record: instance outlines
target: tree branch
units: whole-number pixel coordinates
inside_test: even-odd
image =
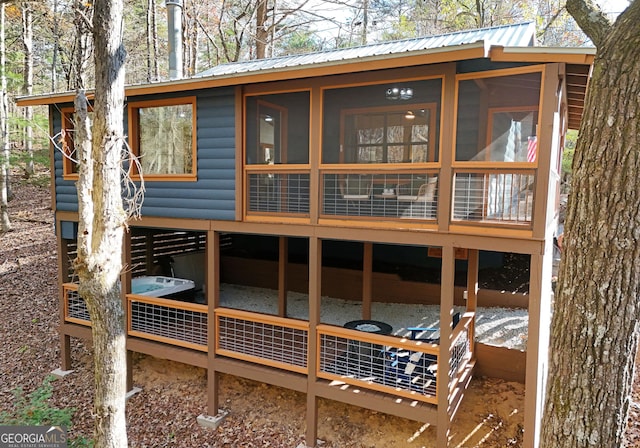
[[[592,41],[596,47],[600,47],[603,43],[607,35],[611,32],[612,24],[600,8],[593,0],[567,0],[566,6],[567,10],[574,18],[580,27]]]

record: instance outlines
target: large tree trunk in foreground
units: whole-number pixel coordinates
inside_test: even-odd
[[[564,249],[552,322],[551,351],[545,413],[542,426],[541,446],[550,448],[581,447],[621,447],[629,407],[638,337],[638,298],[640,294],[640,124],[640,2],[633,3],[614,25],[608,24],[580,0],[568,1],[568,8],[596,45],[598,50],[574,160],[572,183],[565,225]]]
[[[122,267],[122,244],[126,219],[121,196],[121,165],[123,145],[124,61],[125,53],[122,45],[123,9],[122,0],[97,0],[94,7],[93,28],[94,35],[96,84],[92,132],[92,144],[88,144],[89,131],[86,100],[81,90],[76,98],[77,138],[85,143],[79,150],[81,159],[78,184],[79,216],[78,254],[75,266],[79,279],[79,293],[86,301],[91,318],[94,354],[95,382],[94,412],[95,416],[95,447],[126,448],[127,444],[125,412],[126,377],[126,338],[124,312],[121,301],[119,280]]]

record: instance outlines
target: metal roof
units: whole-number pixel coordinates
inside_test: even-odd
[[[438,35],[392,41],[356,47],[282,57],[238,62],[219,65],[196,75],[195,78],[206,77],[227,76],[237,74],[243,74],[265,70],[284,69],[328,63],[344,62],[388,55],[404,55],[416,52],[439,48],[452,47],[479,42],[484,42],[486,49],[494,45],[506,47],[526,47],[535,45],[535,26],[533,22],[462,31]]]

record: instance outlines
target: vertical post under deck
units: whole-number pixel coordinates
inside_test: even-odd
[[[64,324],[64,310],[66,298],[63,294],[63,289],[62,285],[69,276],[69,271],[68,244],[62,240],[61,224],[60,221],[57,221],[56,229],[58,261],[58,271],[60,274],[58,281],[59,313],[60,323]],[[60,335],[60,346],[61,366],[62,370],[71,370],[72,366],[70,336],[61,331]]]
[[[316,382],[317,378],[316,373],[319,354],[318,352],[317,333],[316,327],[320,323],[321,291],[322,247],[322,240],[316,237],[309,238],[309,324],[308,347],[308,363],[307,412],[306,421],[307,427],[305,437],[307,447],[316,447],[317,435],[318,413],[318,400],[316,390]]]
[[[131,293],[131,263],[131,235],[129,232],[125,232],[123,236],[123,246],[122,261],[123,267],[121,275],[121,297],[122,303],[125,313],[125,337],[128,338],[127,328],[131,318],[128,311],[128,304],[126,296],[127,294]],[[132,352],[128,350],[126,352],[126,391],[132,391],[133,387],[133,359]]]
[[[287,304],[288,280],[287,276],[288,254],[288,238],[285,236],[280,236],[279,239],[278,278],[278,315],[281,317],[287,317]]]
[[[448,447],[450,425],[449,402],[449,388],[450,350],[452,330],[452,324],[454,297],[455,263],[455,251],[453,246],[442,246],[442,254],[440,312],[440,339],[438,360],[437,381],[438,408],[437,411],[437,447]]]
[[[365,241],[363,251],[363,271],[362,300],[362,318],[366,320],[371,319],[372,308],[372,276],[373,254],[373,243]]]
[[[207,325],[208,337],[207,376],[207,411],[209,415],[214,416],[218,414],[219,404],[219,376],[215,369],[215,309],[219,303],[219,277],[220,255],[219,246],[220,242],[219,233],[211,230],[207,232],[205,255],[206,284],[205,299],[208,305],[208,321]]]
[[[475,249],[468,249],[467,278],[467,297],[466,310],[470,312],[476,312],[477,308],[478,277],[479,261],[479,250]],[[471,359],[475,359],[475,319],[473,319],[469,326],[469,335]]]

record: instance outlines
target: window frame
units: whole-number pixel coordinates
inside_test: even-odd
[[[528,108],[532,106],[538,114],[538,128],[537,132],[539,133],[540,121],[542,115],[543,89],[545,69],[544,65],[536,64],[532,65],[519,67],[498,69],[477,72],[457,74],[455,81],[455,114],[452,145],[453,151],[452,168],[461,168],[497,167],[522,168],[529,168],[538,166],[540,154],[540,149],[538,145],[538,154],[535,162],[514,162],[488,161],[486,155],[483,161],[478,161],[458,159],[458,123],[460,111],[460,84],[465,81],[481,81],[485,79],[490,79],[523,75],[539,74],[540,78],[540,84],[538,94],[538,100],[536,105],[532,104],[490,105],[485,106],[487,112],[484,116],[484,119],[480,118],[479,132],[484,134],[479,139],[486,144],[490,137],[491,129],[489,126],[489,110],[505,109],[516,110],[520,107]]]
[[[128,118],[129,134],[128,141],[131,152],[137,157],[140,158],[140,132],[139,115],[138,111],[145,108],[164,107],[184,105],[191,105],[192,109],[192,133],[191,137],[192,141],[191,147],[192,157],[192,173],[170,174],[144,173],[143,177],[145,181],[197,181],[197,96],[189,96],[187,97],[169,98],[153,100],[136,101],[128,103]],[[131,163],[129,169],[132,179],[140,181],[141,177],[137,164]]]
[[[416,103],[397,105],[390,105],[370,107],[344,109],[341,111],[340,124],[340,145],[341,147],[339,164],[346,164],[368,165],[374,163],[389,165],[409,167],[426,164],[438,163],[435,159],[436,155],[437,121],[437,116],[438,104],[434,102],[427,103]],[[368,163],[362,162],[345,162],[346,143],[345,142],[347,125],[346,124],[347,117],[361,114],[374,113],[372,114],[381,113],[387,114],[392,113],[405,112],[419,109],[429,110],[429,117],[427,121],[428,127],[427,158],[427,162],[372,162]],[[413,146],[414,142],[410,141],[401,143],[394,142],[390,143],[387,139],[389,126],[386,122],[383,132],[383,141],[380,145],[385,153],[386,157],[382,157],[388,159],[389,146],[404,146],[408,145]],[[359,145],[356,144],[356,152]]]
[[[75,124],[73,116],[76,112],[75,107],[71,106],[68,107],[60,108],[61,122],[61,127],[60,144],[62,151],[63,173],[63,180],[78,180],[79,176],[78,170],[79,164],[73,161],[72,157],[77,159],[75,148],[75,142],[73,138],[73,134],[75,131]],[[92,113],[93,109],[90,104],[88,107],[88,112]]]

